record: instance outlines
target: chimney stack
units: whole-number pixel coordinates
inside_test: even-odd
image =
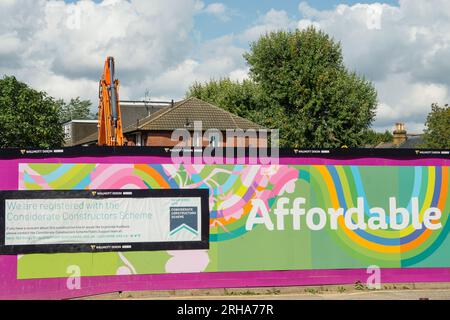
[[[396,146],[398,146],[405,142],[407,139],[407,132],[405,128],[405,124],[403,123],[396,123],[395,128],[395,129],[393,132],[393,144]]]

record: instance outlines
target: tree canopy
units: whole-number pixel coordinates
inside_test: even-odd
[[[62,145],[63,139],[63,131],[59,121],[59,105],[53,98],[48,96],[45,92],[40,92],[29,87],[24,83],[11,76],[5,76],[0,81],[0,147],[33,147],[37,148],[58,147]]]
[[[371,129],[370,129],[366,132],[365,139],[365,146],[370,147],[374,148],[376,147],[381,143],[393,142],[393,134],[389,131],[387,130],[383,133],[377,132]]]
[[[431,107],[432,111],[428,114],[425,126],[424,135],[424,143],[423,147],[427,148],[446,149],[450,149],[450,108],[448,104],[442,107],[435,103]]]
[[[71,99],[69,103],[67,103],[62,100],[57,100],[60,105],[60,122],[63,123],[72,120],[85,120],[94,119],[97,117],[93,114],[92,114],[90,109],[92,105],[91,100],[82,100],[78,97],[74,99]]]
[[[327,148],[346,146],[353,147],[365,145],[367,131],[374,120],[377,101],[377,94],[372,84],[345,67],[340,44],[336,42],[326,34],[311,27],[305,30],[271,32],[261,37],[250,45],[250,50],[244,56],[250,68],[250,79],[241,83],[233,82],[228,79],[201,84],[196,83],[188,92],[187,96],[196,96],[247,118],[269,128],[280,129],[280,145],[284,147]],[[239,107],[232,107],[236,100],[240,103]]]
[[[227,78],[219,80],[212,80],[206,84],[202,84],[197,82],[192,85],[187,93],[188,97],[193,96],[218,106],[230,112],[253,121],[260,119],[259,113],[267,107],[268,102],[260,86],[254,82],[249,80],[245,80],[242,82],[233,81]]]

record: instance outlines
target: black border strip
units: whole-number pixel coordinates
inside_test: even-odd
[[[86,147],[74,147],[51,149],[12,148],[0,149],[0,159],[54,158],[87,157],[130,156],[149,156],[170,157],[174,147],[136,147],[132,146],[116,147],[108,147],[88,146]],[[356,148],[324,149],[282,149],[279,150],[279,157],[290,157],[305,158],[312,157],[342,159],[348,159],[366,157],[382,158],[405,159],[430,158],[449,158],[450,154],[450,149],[408,149],[394,148],[390,149]],[[192,157],[201,155],[205,148],[190,148]],[[270,149],[259,149],[262,154],[271,154]],[[249,157],[249,149],[245,147],[245,157]],[[240,153],[234,150],[235,157],[239,157]]]
[[[0,254],[8,255],[38,253],[64,253],[87,252],[110,252],[133,251],[183,250],[209,249],[209,221],[210,217],[209,206],[209,191],[206,189],[162,189],[126,190],[123,189],[119,190],[84,190],[32,191],[0,191]],[[10,199],[37,199],[80,198],[92,199],[99,198],[136,198],[157,197],[201,197],[201,241],[173,242],[153,242],[131,243],[105,243],[71,244],[31,245],[23,245],[5,246],[5,200]],[[109,246],[112,248],[98,249],[97,246]],[[125,246],[125,248],[119,248],[119,246]],[[130,194],[122,194],[125,192]]]

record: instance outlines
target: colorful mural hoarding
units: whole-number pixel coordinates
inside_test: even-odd
[[[207,189],[150,189],[128,190],[64,190],[0,191],[0,231],[0,254],[72,253],[87,252],[148,251],[209,249],[209,194]]]
[[[448,215],[450,211],[448,159],[411,157],[403,160],[390,160],[382,157],[341,159],[307,157],[280,158],[280,165],[194,165],[172,164],[169,157],[136,156],[124,157],[21,159],[8,162],[18,190],[161,189],[182,188],[209,190],[210,222],[210,250],[138,252],[36,254],[18,256],[16,268],[17,281],[67,279],[69,266],[78,266],[88,281],[105,277],[126,278],[127,290],[136,290],[135,277],[148,276],[162,285],[157,288],[173,289],[175,284],[163,284],[169,275],[181,277],[186,274],[210,277],[228,275],[234,285],[276,285],[263,275],[267,273],[290,272],[290,284],[313,284],[304,280],[308,272],[325,272],[323,276],[333,283],[349,283],[343,274],[359,275],[371,264],[387,270],[386,275],[398,280],[409,270],[416,272],[412,277],[421,280],[422,270],[432,278],[448,275],[450,268],[450,245]],[[359,211],[363,213],[362,222],[372,227],[351,229],[348,224],[358,225]],[[220,286],[224,284],[211,279],[202,285],[190,283],[191,287]],[[395,210],[406,215],[392,221],[388,215]],[[373,219],[381,208],[387,215],[382,219]],[[407,214],[410,223],[398,228],[404,221]],[[355,214],[350,220],[344,217],[353,210]],[[281,274],[277,285],[283,285]],[[388,226],[375,228],[375,224]],[[342,215],[331,215],[342,211]]]

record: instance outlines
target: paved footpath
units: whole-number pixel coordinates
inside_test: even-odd
[[[325,294],[296,294],[274,295],[260,295],[238,296],[208,296],[186,297],[143,297],[135,299],[137,300],[157,300],[161,299],[168,300],[245,300],[450,300],[450,290],[385,290],[380,291],[357,292],[349,293]]]
[[[381,290],[370,290],[366,287],[360,284],[337,286],[293,287],[251,288],[229,289],[214,289],[158,291],[126,292],[114,293],[82,298],[80,299],[109,300],[450,300],[450,283],[406,283],[402,284],[391,284],[383,285]]]

